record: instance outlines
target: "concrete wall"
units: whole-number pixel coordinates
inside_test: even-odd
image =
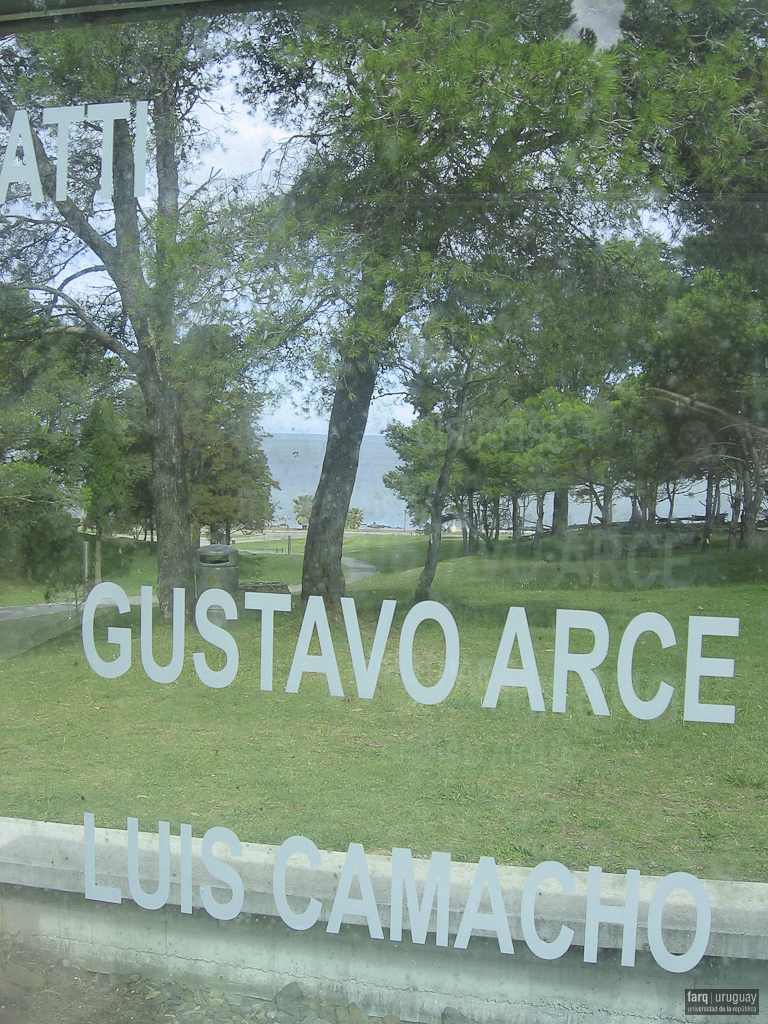
[[[529,869],[500,866],[499,875],[515,949],[514,956],[500,954],[497,939],[474,934],[467,950],[437,947],[432,933],[424,945],[415,945],[406,931],[402,943],[389,942],[390,858],[368,856],[367,860],[386,937],[374,941],[363,924],[343,924],[338,936],[325,931],[345,854],[325,852],[321,869],[289,863],[286,890],[299,911],[311,895],[323,902],[319,922],[306,932],[291,931],[278,916],[271,890],[275,847],[243,843],[243,857],[232,860],[245,884],[244,910],[231,922],[214,921],[200,906],[199,883],[217,884],[206,873],[200,855],[200,840],[193,841],[193,914],[180,914],[179,839],[171,839],[171,890],[169,902],[159,911],[142,910],[129,898],[126,831],[96,829],[96,882],[120,887],[124,899],[118,906],[84,899],[83,827],[0,818],[0,931],[83,967],[108,971],[134,970],[245,987],[266,997],[294,979],[309,993],[342,995],[372,1014],[396,1013],[406,1020],[437,1022],[445,1005],[453,1005],[477,1021],[553,1022],[686,1020],[683,1010],[685,988],[768,987],[768,886],[754,883],[705,882],[712,908],[712,931],[706,956],[694,971],[679,976],[660,969],[648,952],[646,926],[649,899],[658,879],[642,879],[635,968],[619,965],[620,927],[601,925],[597,964],[583,963],[586,875],[576,872],[577,892],[565,898],[556,887],[542,890],[537,902],[537,929],[544,938],[555,936],[563,923],[575,929],[574,944],[565,956],[549,963],[532,955],[523,941],[519,921],[520,896]],[[686,949],[694,928],[692,903],[671,897],[664,915],[664,937],[669,950]],[[450,934],[455,936],[476,865],[452,864]],[[142,833],[139,838],[140,874],[148,892],[156,887],[158,837]],[[603,875],[603,902],[624,903],[624,876]],[[417,883],[426,876],[427,861],[415,861]],[[219,884],[222,903],[230,891]]]
[[[0,608],[0,661],[12,658],[53,638],[80,626],[82,612],[69,604],[49,604],[24,607]]]

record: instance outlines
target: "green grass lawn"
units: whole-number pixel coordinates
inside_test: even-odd
[[[234,544],[239,550],[250,550],[267,553],[287,553],[289,532],[275,531],[244,538],[239,537],[235,539]],[[291,535],[291,550],[293,554],[303,555],[305,544],[305,534],[298,534],[294,532]]]
[[[685,869],[700,876],[768,881],[768,694],[764,638],[768,629],[768,551],[725,553],[717,544],[706,555],[661,544],[648,555],[621,541],[613,560],[596,553],[591,537],[577,533],[565,545],[545,537],[540,559],[526,545],[498,544],[493,553],[461,558],[461,542],[447,539],[432,596],[452,609],[462,644],[459,679],[447,701],[431,708],[413,703],[399,679],[397,635],[412,598],[427,543],[423,537],[350,537],[344,553],[376,565],[378,573],[353,585],[367,655],[383,598],[397,598],[398,606],[375,698],[358,699],[341,616],[329,613],[345,698],[330,698],[324,676],[306,674],[297,695],[283,692],[301,621],[301,605],[275,619],[275,691],[259,691],[259,616],[251,611],[232,628],[240,650],[240,671],[229,688],[205,688],[192,669],[192,652],[204,649],[213,668],[217,654],[187,627],[185,668],[178,682],[163,686],[149,682],[140,667],[137,612],[125,617],[134,629],[133,669],[113,682],[96,676],[85,662],[79,632],[70,633],[0,665],[4,717],[0,814],[81,823],[84,810],[95,812],[97,824],[123,828],[129,814],[151,831],[160,819],[191,822],[196,836],[215,823],[229,826],[245,841],[278,842],[297,832],[309,836],[322,848],[344,849],[353,840],[376,852],[407,845],[420,854],[446,849],[459,861],[492,854],[498,861],[528,865],[554,858],[577,870],[596,863],[611,872],[636,867],[649,874]],[[567,713],[554,715],[551,709],[555,614],[558,607],[599,610],[610,626],[611,647],[598,673],[612,715],[594,717],[578,677],[570,676]],[[705,656],[736,658],[734,679],[702,679],[702,700],[736,705],[735,725],[682,722],[687,625],[690,614],[739,616],[741,637],[705,639]],[[496,710],[480,707],[509,606],[526,607],[547,711],[533,714],[523,689],[503,689]],[[670,619],[678,645],[664,651],[652,637],[637,645],[634,682],[640,697],[651,697],[662,678],[676,688],[669,710],[654,722],[637,721],[623,709],[616,680],[616,655],[624,627],[640,611],[658,611]],[[266,552],[241,558],[241,578],[300,580],[301,557]],[[442,636],[426,623],[416,635],[414,659],[422,684],[435,683],[443,668]],[[142,582],[150,560],[138,551],[123,569],[126,588]],[[170,657],[170,630],[155,625],[155,655],[161,664]]]
[[[142,585],[155,585],[157,579],[156,544],[152,542],[137,541],[130,538],[117,537],[104,540],[102,552],[102,578],[119,583],[130,594],[138,594]],[[45,603],[48,588],[45,582],[0,577],[0,607]],[[74,591],[63,585],[49,593],[49,597],[55,602],[69,602],[74,600]],[[89,569],[93,572],[94,537],[84,533],[83,540],[89,541]],[[78,593],[78,600],[83,597]]]
[[[0,607],[45,603],[47,586],[41,582],[26,582],[15,580],[7,580],[3,579],[0,583]]]

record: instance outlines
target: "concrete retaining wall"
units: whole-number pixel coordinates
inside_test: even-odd
[[[55,637],[79,627],[83,611],[70,604],[48,604],[32,606],[0,608],[0,661],[15,657]]]
[[[506,1020],[518,1022],[683,1021],[685,988],[763,988],[768,999],[768,884],[706,881],[712,911],[712,930],[705,957],[694,971],[678,976],[660,969],[648,951],[646,926],[649,900],[658,879],[642,878],[635,968],[619,965],[620,927],[601,925],[597,964],[583,963],[586,873],[574,873],[577,892],[565,897],[555,885],[541,890],[536,905],[537,928],[542,938],[553,938],[564,924],[575,930],[574,944],[564,957],[548,963],[528,951],[520,929],[520,899],[528,868],[498,867],[515,953],[501,955],[496,939],[474,933],[467,950],[435,946],[433,919],[426,945],[415,945],[406,931],[400,943],[389,942],[390,859],[371,855],[367,859],[386,939],[371,940],[367,928],[351,919],[336,936],[325,931],[345,854],[324,852],[322,868],[311,869],[299,859],[289,862],[285,889],[299,912],[313,896],[323,904],[318,923],[305,933],[291,930],[279,918],[272,893],[272,871],[277,847],[243,843],[243,857],[230,859],[245,883],[244,910],[232,921],[215,921],[201,907],[199,884],[218,885],[203,868],[199,840],[193,840],[193,914],[180,914],[179,839],[171,836],[171,887],[169,903],[157,912],[139,909],[129,897],[126,831],[96,829],[96,881],[120,888],[123,898],[118,906],[85,899],[83,827],[0,818],[0,931],[87,968],[109,971],[136,970],[244,987],[266,997],[294,979],[309,993],[342,995],[372,1014],[397,1013],[407,1020],[435,1023],[449,1004],[478,1021]],[[665,942],[670,951],[687,949],[695,926],[692,901],[670,898],[663,918]],[[455,936],[477,865],[451,865],[450,936]],[[148,892],[157,885],[157,836],[139,834],[140,876]],[[603,875],[602,901],[624,904],[625,876]],[[417,884],[426,877],[428,861],[414,861]],[[226,902],[231,892],[219,883],[219,902]]]

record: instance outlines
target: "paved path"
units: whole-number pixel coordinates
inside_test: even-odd
[[[370,576],[376,572],[375,567],[363,561],[349,557],[341,557],[342,566],[346,569],[345,576],[347,583],[352,583]]]
[[[38,616],[75,613],[76,607],[74,603],[51,603],[42,604],[0,607],[0,621],[6,621]]]
[[[50,634],[54,635],[72,627],[66,622],[82,609],[82,603],[78,611],[74,603],[49,603],[42,604],[0,607],[0,622],[52,615],[59,616],[60,628]],[[346,582],[350,584],[373,575],[376,571],[374,566],[361,560],[344,556],[341,561],[344,569]],[[137,607],[140,603],[140,596],[129,596],[130,605]],[[288,585],[291,593],[301,593],[301,584]],[[153,604],[157,604],[157,596],[153,594]]]
[[[56,602],[41,604],[14,606],[0,606],[0,622],[40,616],[59,615],[70,615],[82,611],[83,603],[81,600],[79,607],[74,603]],[[140,605],[140,595],[129,596],[130,605],[136,607]],[[153,594],[153,604],[158,605],[157,595]]]
[[[342,557],[341,561],[344,568],[346,570],[345,575],[347,582],[351,582],[368,577],[376,572],[375,567],[358,559],[350,557]],[[267,554],[271,555],[276,554],[288,554],[284,551],[272,551],[264,549],[260,551],[243,548],[239,550],[246,554],[259,555]]]
[[[81,621],[83,606],[81,602],[78,608],[74,603],[54,603],[0,607],[0,660],[17,656],[35,647],[44,642],[78,627]],[[138,606],[141,598],[137,595],[128,598],[131,606]],[[153,594],[153,603],[157,605],[157,596]]]
[[[373,575],[376,571],[374,566],[357,559],[349,557],[342,557],[341,561],[344,571],[346,583],[349,584]],[[301,584],[290,584],[289,589],[291,594],[300,594],[302,589]]]

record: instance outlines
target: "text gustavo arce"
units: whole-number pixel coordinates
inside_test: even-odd
[[[409,609],[400,630],[398,656],[401,681],[410,698],[423,705],[436,705],[448,699],[460,671],[460,641],[457,623],[447,606],[426,600]],[[657,964],[669,972],[682,973],[692,970],[705,953],[711,929],[711,909],[705,885],[692,874],[676,871],[657,882],[648,909],[648,947]],[[566,712],[569,673],[579,678],[595,716],[611,715],[597,672],[609,650],[609,628],[603,616],[594,610],[560,609],[556,611],[552,713]],[[392,849],[390,941],[402,941],[404,906],[409,918],[411,942],[424,943],[433,910],[437,946],[449,945],[450,853],[432,852],[420,902],[410,849]],[[735,705],[702,702],[699,688],[703,677],[733,679],[735,660],[703,656],[704,637],[739,637],[739,618],[717,616],[689,616],[683,713],[684,721],[729,724],[735,722]],[[481,706],[496,709],[503,687],[526,689],[531,711],[546,712],[534,646],[524,607],[509,608]],[[629,714],[644,721],[658,718],[668,709],[675,687],[661,680],[652,698],[641,699],[634,689],[633,666],[636,643],[646,634],[655,635],[664,650],[678,643],[670,620],[656,612],[642,612],[629,620],[620,641],[616,673],[620,698]],[[454,948],[466,949],[473,931],[496,936],[501,954],[514,954],[507,910],[494,858],[481,857],[453,941]],[[621,965],[634,967],[639,904],[640,871],[627,870],[624,906],[601,903],[602,868],[591,865],[588,874],[583,961],[596,963],[600,923],[622,926]],[[285,693],[298,693],[304,673],[325,675],[331,697],[344,697],[334,645],[323,600],[316,596],[308,599],[285,686]],[[211,608],[220,608],[226,622],[238,619],[237,603],[229,593],[213,588],[202,593],[195,606],[195,621],[201,639],[224,653],[223,668],[210,669],[204,651],[193,652],[193,665],[201,682],[214,689],[231,685],[239,669],[239,649],[231,632],[208,618]],[[243,854],[239,838],[229,829],[217,826],[205,832],[200,852],[204,868],[231,891],[228,902],[219,902],[208,884],[199,886],[200,903],[212,917],[230,921],[242,911],[245,887],[232,861]],[[350,843],[325,930],[337,934],[345,917],[363,918],[373,939],[385,938],[363,846]],[[90,667],[103,678],[119,678],[131,668],[132,629],[108,625],[106,641],[117,648],[117,656],[108,662],[96,651],[95,613],[100,604],[114,604],[122,615],[130,611],[129,597],[117,584],[102,583],[92,589],[84,606],[82,632],[85,655]],[[538,864],[527,877],[520,905],[520,927],[527,946],[537,956],[551,961],[564,955],[573,943],[574,931],[563,923],[556,938],[545,941],[535,929],[535,902],[541,883],[554,879],[566,895],[577,889],[572,871],[557,861]],[[383,600],[370,653],[366,660],[354,599],[342,598],[341,609],[359,699],[374,697],[397,603]],[[142,668],[151,681],[167,685],[180,677],[185,654],[185,593],[174,589],[171,660],[163,667],[154,660],[152,640],[152,588],[141,587],[140,643]],[[313,869],[322,867],[322,855],[310,838],[294,835],[277,850],[273,872],[273,895],[277,912],[288,927],[303,931],[318,924],[322,905],[313,896],[302,913],[291,908],[286,897],[286,866],[291,855],[303,856]],[[170,888],[170,824],[159,821],[158,884],[154,893],[144,892],[138,877],[138,819],[127,819],[127,862],[130,896],[139,906],[153,911],[167,904]],[[274,671],[273,646],[276,615],[291,611],[290,594],[244,593],[244,614],[253,610],[261,615],[260,690],[272,691]],[[686,952],[674,953],[665,946],[661,915],[670,896],[681,889],[692,896],[697,917],[693,938]],[[417,627],[430,620],[443,634],[445,655],[442,676],[433,686],[421,683],[414,668],[413,649]],[[96,884],[95,817],[85,814],[85,898],[118,904],[123,896],[119,888]],[[192,913],[192,826],[181,824],[179,849],[180,913]],[[571,632],[591,633],[593,649],[587,653],[571,651]],[[226,845],[230,856],[224,861],[213,850],[218,842]],[[508,665],[515,647],[521,668]],[[486,892],[491,912],[479,909]],[[308,653],[315,637],[321,654]],[[356,879],[360,897],[350,895]]]

